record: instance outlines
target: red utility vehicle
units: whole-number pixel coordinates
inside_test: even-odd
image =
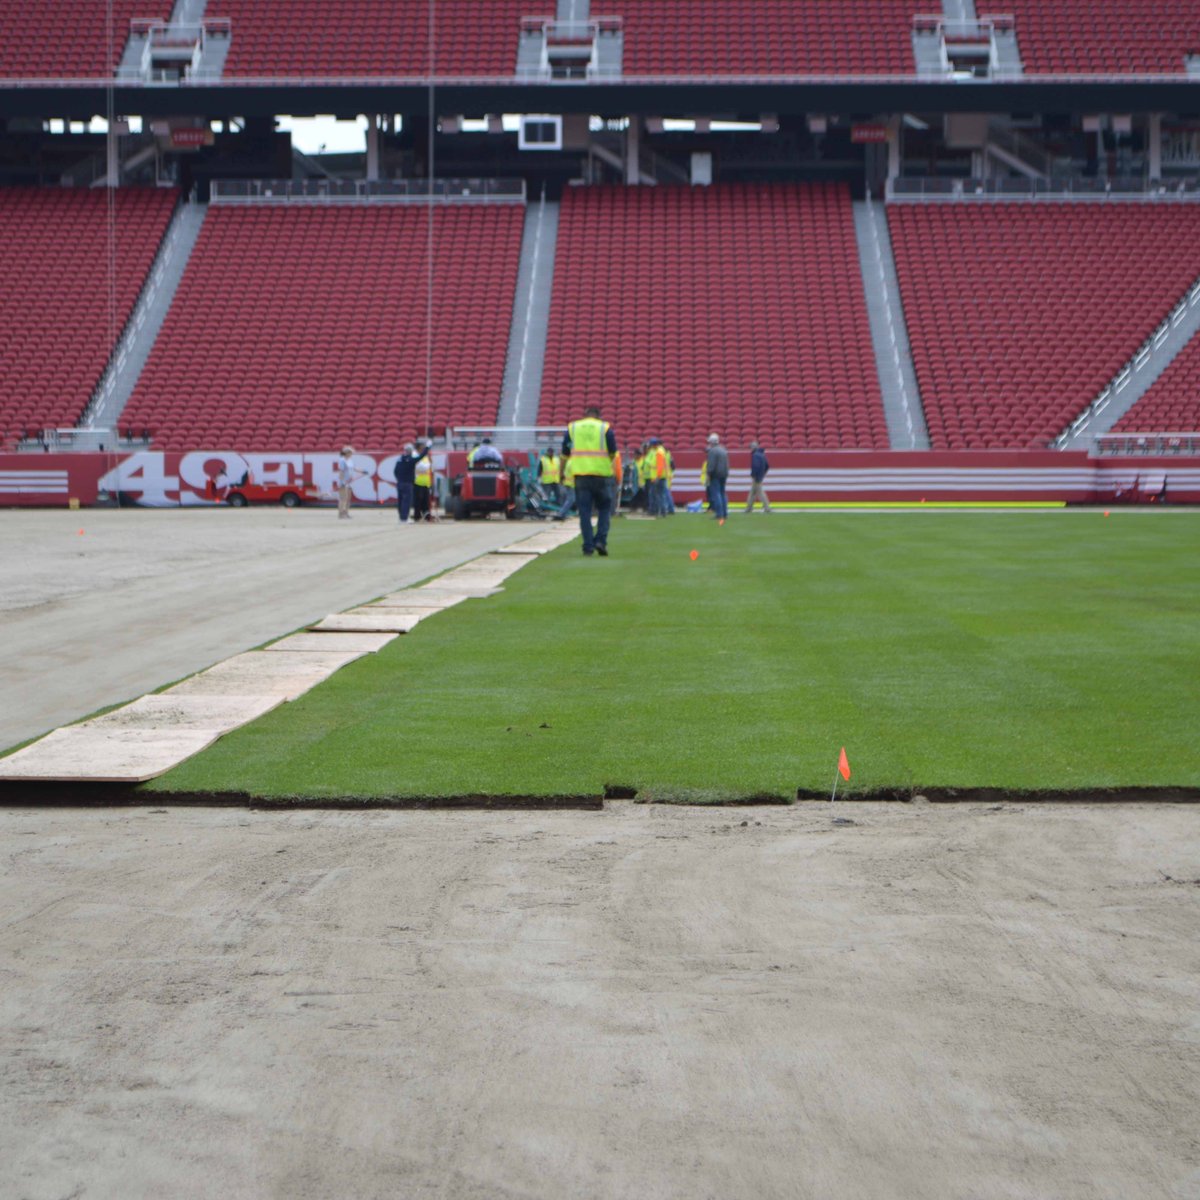
[[[244,507],[250,504],[280,503],[285,507],[297,507],[307,500],[319,498],[315,489],[298,484],[259,484],[246,476],[239,482],[218,485],[216,481],[210,478],[206,490],[206,497],[212,500],[225,503],[232,507]]]

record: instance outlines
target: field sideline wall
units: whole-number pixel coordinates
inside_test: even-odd
[[[1169,501],[1200,504],[1200,457],[1091,458],[1084,452],[1024,451],[968,452],[772,452],[768,491],[774,502],[1010,501],[1104,503],[1138,477],[1166,475]],[[332,502],[337,453],[243,453],[202,450],[185,454],[146,451],[118,454],[0,455],[0,507],[69,507],[73,501],[84,507],[116,501],[144,507],[206,507],[214,503],[206,497],[206,483],[220,472],[237,478],[248,469],[258,482],[292,485]],[[392,475],[395,451],[365,452],[356,455],[356,466],[366,474],[354,484],[355,501],[362,504],[391,503],[396,496]],[[682,503],[702,496],[698,473],[704,456],[699,452],[675,452],[674,496]],[[745,499],[749,481],[747,451],[731,452],[730,501],[735,504]],[[447,467],[451,475],[463,470],[465,455],[450,454]]]

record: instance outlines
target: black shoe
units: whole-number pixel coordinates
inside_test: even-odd
[[[596,552],[599,556],[604,557],[608,557],[608,552],[606,546],[598,545],[596,547]]]
[[[593,550],[585,548],[582,550],[583,556],[589,556],[589,557],[593,555]]]

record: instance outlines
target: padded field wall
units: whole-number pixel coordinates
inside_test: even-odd
[[[1108,503],[1137,478],[1166,476],[1169,502],[1200,503],[1200,457],[1090,457],[1084,452],[848,452],[772,452],[768,489],[773,502],[932,502],[942,501]],[[333,503],[335,452],[238,455],[227,451],[197,451],[187,454],[147,451],[128,454],[0,455],[0,507],[63,507],[121,503],[150,507],[212,507],[205,484],[221,470],[250,469],[257,479],[314,489],[321,497],[315,503]],[[370,505],[393,503],[395,496],[392,474],[395,451],[363,452],[356,456],[356,465],[367,473],[354,486],[355,503]],[[673,495],[681,503],[700,497],[701,452],[677,451]],[[748,485],[748,452],[731,452],[730,503],[744,502]],[[450,454],[444,466],[451,475],[464,469],[465,455]]]

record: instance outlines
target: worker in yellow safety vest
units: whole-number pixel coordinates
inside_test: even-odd
[[[661,446],[664,465],[664,485],[662,494],[664,515],[673,515],[676,511],[672,493],[675,468],[673,458],[666,446]]]
[[[575,506],[576,501],[574,479],[574,464],[570,459],[560,462],[562,481],[560,487],[563,499],[555,518],[559,520],[564,520]]]
[[[414,515],[417,522],[431,522],[433,519],[431,501],[434,479],[434,473],[431,456],[428,452],[428,443],[418,443],[425,447],[426,453],[416,464],[414,479]]]
[[[570,423],[563,440],[562,453],[574,474],[575,499],[579,512],[583,544],[582,551],[585,556],[608,557],[607,543],[613,505],[611,483],[614,476],[614,459],[617,454],[617,441],[609,423],[602,420],[598,406],[589,406],[582,419]],[[592,523],[593,508],[598,516],[594,531]]]
[[[656,517],[666,515],[666,504],[665,500],[667,469],[667,459],[665,451],[659,438],[651,438],[645,458],[648,494],[648,510],[650,515]]]
[[[562,463],[554,447],[550,447],[540,458],[539,467],[539,481],[549,500],[556,505],[561,504],[562,499],[561,492]]]

